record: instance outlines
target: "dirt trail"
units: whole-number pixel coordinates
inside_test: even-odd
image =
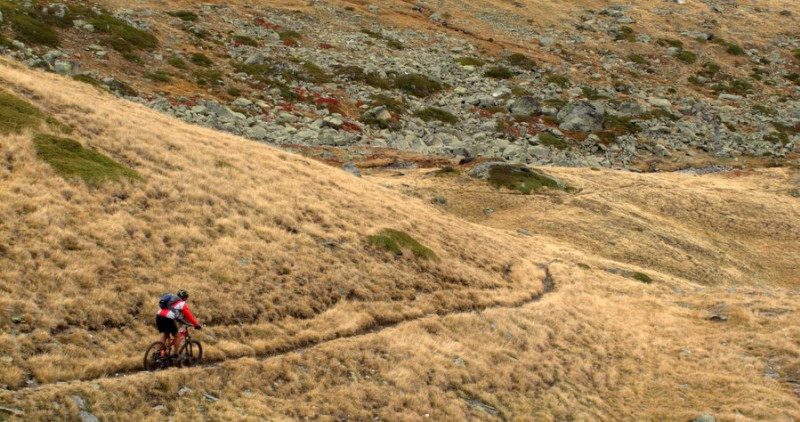
[[[356,338],[379,333],[383,331],[400,325],[434,317],[442,317],[477,312],[494,309],[514,309],[523,307],[527,305],[541,301],[546,295],[556,290],[556,284],[550,270],[550,265],[558,260],[552,260],[546,263],[537,265],[545,272],[545,276],[542,280],[542,291],[516,303],[505,305],[481,305],[470,307],[466,306],[442,310],[432,314],[390,321],[379,321],[347,334],[336,333],[323,340],[317,341],[313,340],[278,348],[266,353],[232,359],[223,359],[205,360],[194,368],[216,368],[220,362],[231,361],[248,358],[255,358],[264,360],[279,356],[302,351],[324,344],[340,340]],[[8,391],[14,394],[38,389],[49,386],[58,385],[68,386],[75,383],[99,381],[105,379],[119,379],[145,372],[143,369],[117,372],[113,375],[67,381],[59,384],[55,383],[50,383]]]

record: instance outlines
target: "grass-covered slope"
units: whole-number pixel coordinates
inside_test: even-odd
[[[4,97],[31,103],[44,116],[58,119],[75,128],[66,140],[44,123],[26,124],[23,132],[3,137],[0,143],[0,270],[0,356],[8,356],[12,363],[0,369],[0,387],[16,389],[30,380],[46,383],[99,376],[138,368],[143,347],[156,336],[152,326],[158,295],[181,288],[190,290],[193,311],[208,328],[209,359],[261,355],[292,344],[302,344],[373,325],[441,311],[525,300],[541,290],[541,272],[529,269],[546,258],[529,253],[514,239],[468,226],[434,212],[420,201],[409,201],[341,171],[249,141],[189,126],[58,77],[19,70],[3,64],[0,70]],[[435,260],[396,255],[370,246],[368,238],[386,227],[403,232],[430,248]]]
[[[578,191],[545,190],[524,196],[451,171],[441,178],[407,171],[381,179],[366,175],[363,179],[263,145],[180,123],[67,80],[15,68],[0,63],[0,82],[15,99],[34,105],[42,117],[0,141],[0,420],[76,420],[83,411],[104,420],[474,420],[693,420],[706,411],[721,420],[779,420],[800,418],[794,383],[800,378],[800,322],[790,252],[797,249],[796,172],[782,170],[705,178],[567,169],[547,169]],[[137,373],[145,346],[157,337],[151,325],[159,294],[179,288],[191,291],[190,306],[206,327],[197,335],[211,364],[200,368]],[[97,154],[138,175],[90,183],[64,174],[37,153],[35,139],[72,139],[64,144]],[[432,206],[430,199],[441,194],[447,201]]]

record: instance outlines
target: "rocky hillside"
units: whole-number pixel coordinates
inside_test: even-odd
[[[368,160],[387,149],[460,158],[489,157],[528,164],[672,170],[716,164],[734,167],[798,164],[800,119],[800,37],[795,28],[800,9],[795,2],[647,1],[598,7],[592,2],[393,2],[283,1],[268,7],[244,3],[140,2],[135,8],[123,2],[87,2],[42,3],[7,0],[0,4],[3,17],[1,50],[30,66],[66,74],[183,120],[279,146],[299,148],[322,160],[345,155],[344,161]]]

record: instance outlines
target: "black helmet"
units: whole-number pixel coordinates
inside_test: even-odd
[[[184,300],[188,299],[189,295],[187,291],[182,289],[179,289],[177,293],[177,296],[183,300]]]

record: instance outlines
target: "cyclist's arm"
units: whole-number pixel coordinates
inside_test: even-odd
[[[182,311],[183,315],[187,321],[188,322],[192,325],[196,327],[200,325],[192,314],[188,307],[184,304]]]

